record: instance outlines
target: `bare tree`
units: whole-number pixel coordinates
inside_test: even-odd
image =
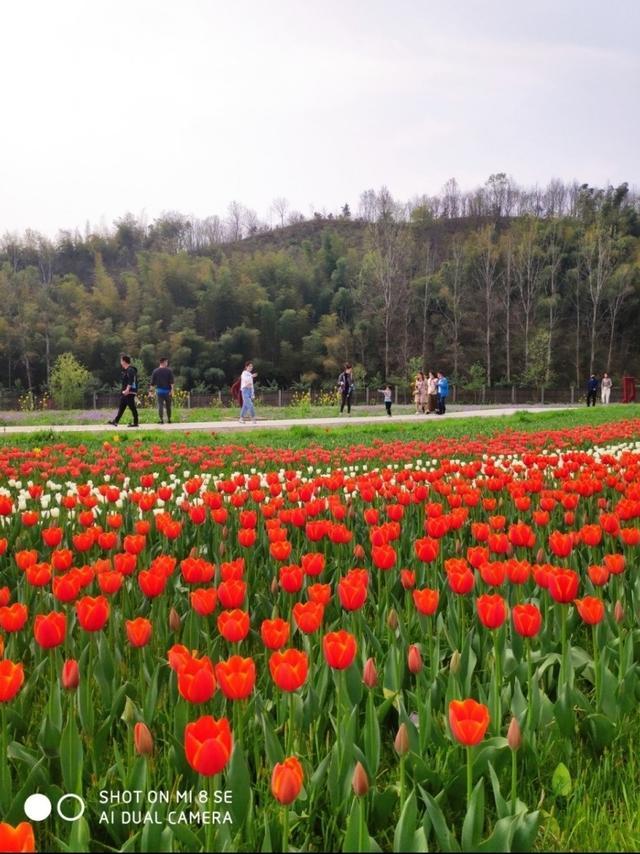
[[[636,279],[636,274],[632,265],[624,264],[617,268],[613,275],[609,286],[606,291],[605,298],[609,323],[609,341],[606,368],[607,373],[611,373],[613,350],[617,320],[624,303],[634,290],[633,286]]]
[[[228,239],[232,242],[239,241],[243,235],[242,229],[245,212],[244,206],[239,202],[235,200],[228,205],[227,212],[227,217]]]
[[[547,261],[545,272],[545,278],[547,285],[546,301],[548,318],[547,331],[547,344],[545,378],[545,385],[550,383],[553,346],[553,337],[557,320],[560,301],[558,291],[558,280],[564,248],[559,232],[558,225],[554,222],[550,227],[546,249]]]
[[[443,266],[443,286],[440,292],[441,302],[440,309],[446,323],[450,330],[453,360],[453,382],[458,382],[459,378],[458,374],[461,352],[460,338],[462,315],[462,303],[464,264],[465,260],[464,247],[462,240],[456,235],[451,245],[451,254],[449,259]]]
[[[272,203],[272,210],[276,213],[280,220],[280,227],[283,228],[285,224],[285,220],[290,207],[290,205],[287,199],[283,197],[275,197]]]
[[[498,252],[494,240],[494,229],[487,225],[477,234],[477,242],[475,264],[475,277],[483,296],[484,320],[484,335],[486,379],[488,385],[492,385],[492,361],[491,342],[496,303],[496,297],[495,293],[499,277],[497,270],[498,258]]]
[[[441,196],[442,200],[442,217],[453,219],[460,216],[460,189],[454,177],[447,181],[442,190]]]
[[[537,243],[537,222],[532,218],[523,223],[517,236],[514,255],[514,277],[517,291],[522,311],[522,322],[524,338],[524,374],[529,369],[529,350],[530,334],[538,299],[542,276],[543,260],[542,254]]]
[[[382,309],[382,322],[384,337],[384,367],[386,377],[390,375],[391,335],[393,322],[397,315],[399,306],[406,293],[408,278],[406,274],[406,261],[408,253],[408,233],[404,226],[394,215],[394,203],[388,191],[380,192],[375,221],[369,224],[368,237],[369,248],[368,261],[371,272],[371,278]]]
[[[511,232],[507,232],[504,238],[502,251],[504,259],[504,271],[501,278],[502,286],[500,291],[501,301],[505,312],[504,319],[505,351],[505,375],[507,382],[511,382],[511,308],[513,288],[513,278],[514,256],[513,236]]]
[[[613,271],[612,242],[610,235],[603,226],[597,225],[585,234],[582,247],[581,258],[581,265],[591,304],[590,332],[589,339],[590,343],[589,370],[590,375],[594,371],[596,338],[600,306]]]
[[[422,364],[423,370],[427,370],[428,352],[428,314],[430,302],[430,290],[432,278],[435,271],[436,261],[434,252],[431,240],[427,240],[425,244],[425,257],[424,261],[425,281],[422,304]]]

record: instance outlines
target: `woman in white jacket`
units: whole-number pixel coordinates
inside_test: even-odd
[[[612,381],[607,372],[605,372],[602,377],[601,382],[601,400],[602,404],[610,404],[610,396],[612,385]]]

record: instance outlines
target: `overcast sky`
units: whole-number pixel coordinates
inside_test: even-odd
[[[546,183],[551,177],[637,185],[640,144],[640,1],[624,0],[328,0],[314,4],[296,0],[0,0],[0,102],[0,233],[31,227],[52,235],[62,228],[108,225],[128,211],[151,219],[170,209],[202,217],[224,211],[234,198],[266,217],[273,197],[283,196],[304,213],[324,208],[335,211],[346,201],[356,208],[361,191],[386,184],[399,199],[437,191],[454,175],[464,189],[474,188],[494,172],[505,171],[522,184]]]

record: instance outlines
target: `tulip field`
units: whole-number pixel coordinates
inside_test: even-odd
[[[640,419],[627,419],[557,430],[503,431],[468,439],[383,439],[328,447],[293,439],[288,447],[215,438],[146,440],[0,445],[0,851],[529,851],[552,847],[579,779],[607,767],[612,788],[634,783],[635,751],[618,748],[639,736],[640,661]],[[24,805],[32,794],[45,795],[52,813],[34,817]],[[590,829],[596,851],[599,828]]]

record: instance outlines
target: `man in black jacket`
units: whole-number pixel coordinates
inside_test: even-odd
[[[596,403],[596,399],[598,388],[598,381],[595,374],[592,374],[589,379],[587,385],[587,406],[593,405],[595,407]]]
[[[134,422],[127,426],[134,427],[139,427],[138,412],[136,405],[137,383],[137,370],[131,363],[131,357],[127,355],[122,355],[120,361],[122,372],[121,384],[122,390],[121,398],[118,412],[113,420],[106,422],[114,426],[118,426],[119,422],[127,407],[131,410]]]
[[[343,413],[345,405],[347,406],[347,413],[350,414],[351,410],[351,404],[353,389],[352,367],[350,363],[346,363],[338,379],[338,386],[341,396],[340,414]]]

